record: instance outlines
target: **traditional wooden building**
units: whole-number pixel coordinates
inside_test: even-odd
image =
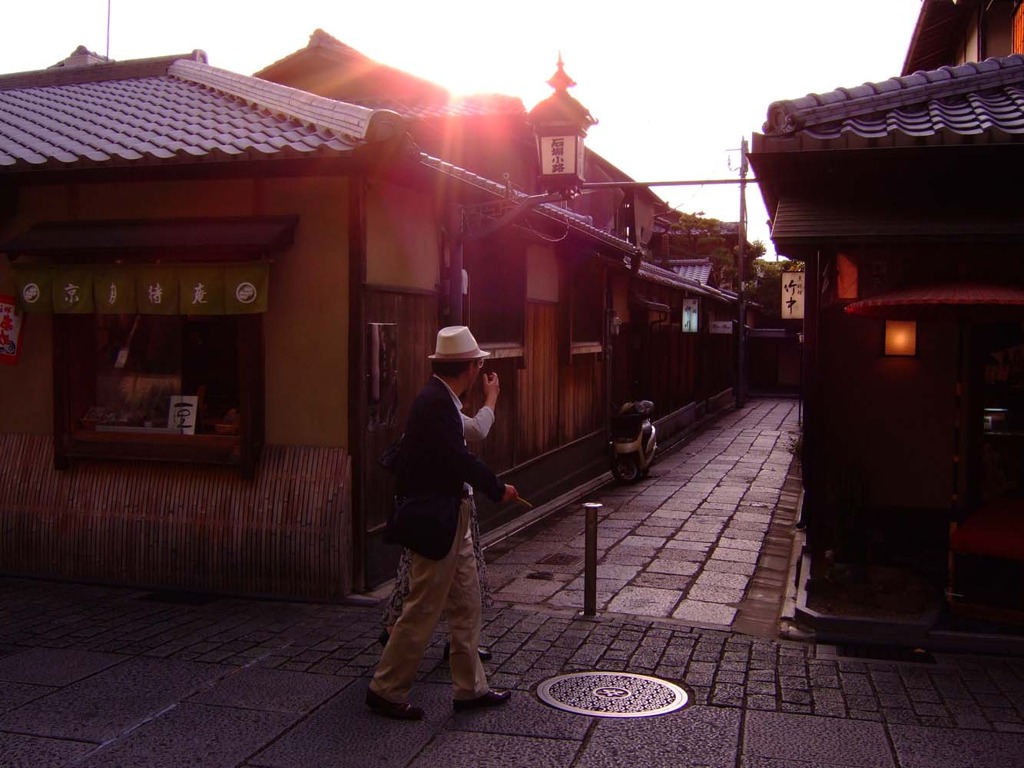
[[[1024,527],[1024,365],[1024,264],[1018,199],[1012,195],[1024,121],[1019,93],[1024,84],[1023,14],[1017,2],[924,2],[902,75],[888,80],[772,104],[762,133],[754,135],[751,158],[772,222],[772,238],[779,253],[806,262],[804,471],[809,542],[817,564],[830,552],[838,560],[914,567],[948,589],[954,607],[980,602],[1021,609]]]
[[[699,418],[730,403],[735,366],[735,296],[653,267],[648,259],[657,212],[666,208],[664,202],[589,148],[585,149],[584,174],[588,194],[527,210],[522,199],[544,192],[538,185],[537,136],[520,100],[496,94],[454,98],[438,86],[374,61],[321,30],[314,31],[307,46],[257,72],[255,76],[348,102],[394,110],[406,119],[411,140],[424,155],[459,168],[478,185],[488,185],[493,196],[480,205],[461,199],[446,234],[449,291],[439,308],[441,322],[468,322],[483,346],[491,351],[503,384],[495,435],[477,449],[491,465],[509,471],[510,477],[533,501],[554,498],[604,473],[609,410],[631,398],[654,399],[665,438],[685,430]],[[400,315],[415,298],[388,285],[369,286],[368,308],[378,300],[388,303],[371,312],[373,320],[403,324]],[[392,490],[373,462],[376,451],[397,434],[383,431],[362,462],[368,506],[379,508]],[[485,532],[512,521],[522,510],[498,509],[483,500],[479,507]],[[587,110],[564,93],[573,84],[559,63],[551,84],[588,121]],[[390,559],[382,551],[370,560],[385,563],[380,575],[387,576]],[[684,329],[684,315],[695,320]]]
[[[695,364],[691,356],[731,344],[696,333],[681,344],[683,308],[707,318],[729,315],[729,299],[675,275],[656,274],[644,263],[645,247],[563,204],[538,203],[525,191],[424,151],[407,116],[217,69],[195,54],[112,64],[91,56],[85,64],[0,77],[0,253],[0,354],[0,384],[6,406],[0,414],[0,570],[13,572],[197,590],[337,599],[392,577],[397,552],[379,541],[390,504],[390,481],[375,463],[383,447],[398,435],[412,397],[426,377],[437,327],[460,321],[471,325],[503,380],[497,426],[479,452],[538,506],[605,472],[608,404],[627,388],[612,376],[613,363],[657,335],[683,389],[663,381],[665,427],[678,429],[727,400],[731,357]],[[495,155],[513,157],[533,184],[537,158],[500,132],[489,136]],[[522,510],[492,505],[481,510],[490,529],[514,519]],[[649,361],[627,380],[645,395],[656,387]]]

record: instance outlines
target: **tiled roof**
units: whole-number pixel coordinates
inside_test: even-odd
[[[799,138],[802,148],[850,146],[911,146],[934,143],[968,143],[984,133],[989,141],[1011,141],[1024,133],[1024,56],[1013,55],[892,78],[888,80],[771,104],[763,130],[768,139]]]
[[[450,97],[444,100],[434,101],[403,99],[374,99],[356,96],[348,97],[346,101],[369,108],[391,110],[410,120],[426,120],[453,117],[479,117],[500,115],[524,117],[526,113],[520,98],[495,94],[476,94],[459,97]]]
[[[675,260],[670,263],[670,268],[678,274],[683,277],[695,280],[703,284],[707,285],[711,272],[712,266],[710,260],[704,259],[692,259],[690,260]]]
[[[399,94],[403,97],[410,94],[436,101],[448,99],[450,93],[441,86],[398,69],[379,63],[320,29],[316,29],[310,36],[307,46],[283,57],[255,73],[255,77],[280,83],[279,78],[293,76],[297,71],[331,69],[334,87],[354,91],[343,96],[352,96],[363,90],[362,86],[368,81],[378,84],[381,80],[388,83],[387,91],[392,95]]]
[[[318,28],[311,36],[307,46],[275,62],[256,73],[256,77],[276,82],[293,82],[299,72],[317,71],[331,74],[323,83],[322,88],[303,83],[302,86],[339,100],[372,108],[392,110],[409,119],[420,120],[454,117],[514,116],[525,117],[526,111],[520,98],[498,94],[478,94],[463,96],[452,96],[449,91],[436,84],[373,60]],[[381,92],[386,92],[389,98],[379,98]]]
[[[211,67],[195,55],[33,72],[0,77],[0,172],[201,162],[339,155],[368,140],[387,137],[403,129],[397,115],[325,99],[300,91]]]
[[[640,277],[647,281],[678,289],[685,289],[727,302],[735,301],[735,297],[711,287],[701,284],[696,280],[680,276],[673,271],[656,266],[643,259],[646,251],[632,243],[596,227],[589,223],[589,219],[557,205],[545,203],[534,206],[531,215],[540,216],[565,224],[569,229],[594,239],[629,257],[629,261],[623,260],[623,266],[631,267],[633,258],[640,259],[638,271]],[[420,162],[425,166],[445,174],[486,193],[494,200],[508,201],[512,205],[522,203],[528,195],[432,156],[421,153]]]
[[[703,283],[693,278],[680,275],[674,271],[644,261],[640,266],[639,272],[640,276],[652,282],[676,288],[683,288],[698,294],[729,302],[736,298]]]
[[[144,165],[306,157],[342,156],[363,143],[404,134],[406,122],[393,112],[344,103],[266,81],[221,70],[205,64],[200,51],[192,56],[93,65],[0,76],[0,174],[25,171],[128,167]],[[565,224],[568,228],[630,257],[626,265],[645,256],[642,248],[594,226],[588,218],[552,204],[540,204],[530,214]],[[526,195],[477,174],[424,154],[420,163],[482,191],[493,200],[518,202]],[[701,291],[700,284],[641,262],[640,274],[648,280]]]
[[[508,201],[512,205],[520,203],[530,196],[524,193],[435,157],[421,153],[420,162],[425,166],[445,174],[486,193],[494,200]],[[568,224],[574,230],[590,236],[607,244],[628,255],[642,258],[644,250],[626,240],[593,226],[589,218],[549,203],[535,205],[532,211],[539,215]]]

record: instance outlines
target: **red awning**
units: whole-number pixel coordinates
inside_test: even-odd
[[[852,303],[845,307],[845,312],[855,315],[893,319],[925,319],[929,317],[963,317],[980,320],[1005,318],[1009,316],[1024,319],[1024,289],[1016,286],[968,283],[964,284],[947,284],[906,287]]]

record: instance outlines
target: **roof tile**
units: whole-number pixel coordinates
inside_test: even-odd
[[[824,94],[810,94],[804,98],[772,103],[764,129],[767,137],[799,135],[813,142],[852,146],[864,140],[880,140],[899,147],[906,143],[899,136],[940,142],[963,141],[991,131],[1007,137],[1024,132],[1024,55],[1013,55],[924,72],[848,89],[843,88]]]
[[[430,120],[454,117],[525,116],[525,109],[520,98],[496,94],[476,94],[455,98],[445,89],[431,82],[376,62],[318,28],[311,36],[307,47],[295,52],[259,71],[256,76],[273,81],[288,81],[292,69],[310,67],[336,75],[335,82],[328,92],[334,98],[371,108],[392,110],[412,120]],[[389,98],[374,98],[372,90],[361,87],[360,83],[367,78],[374,78],[387,85],[374,91],[389,93]]]
[[[192,60],[169,61],[163,74],[153,74],[151,66],[144,77],[117,77],[118,73],[138,71],[103,65],[109,79],[100,79],[95,72],[82,72],[82,82],[71,81],[68,71],[48,79],[45,72],[0,78],[0,166],[7,170],[78,166],[114,166],[140,162],[155,163],[192,162],[197,158],[217,159],[244,158],[251,153],[277,156],[346,153],[371,136],[377,111],[326,99],[272,83],[229,73]]]

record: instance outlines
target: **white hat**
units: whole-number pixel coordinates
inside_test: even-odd
[[[465,361],[483,358],[490,356],[490,352],[481,350],[467,326],[450,326],[441,329],[437,335],[435,353],[428,356],[429,359],[441,361]]]

